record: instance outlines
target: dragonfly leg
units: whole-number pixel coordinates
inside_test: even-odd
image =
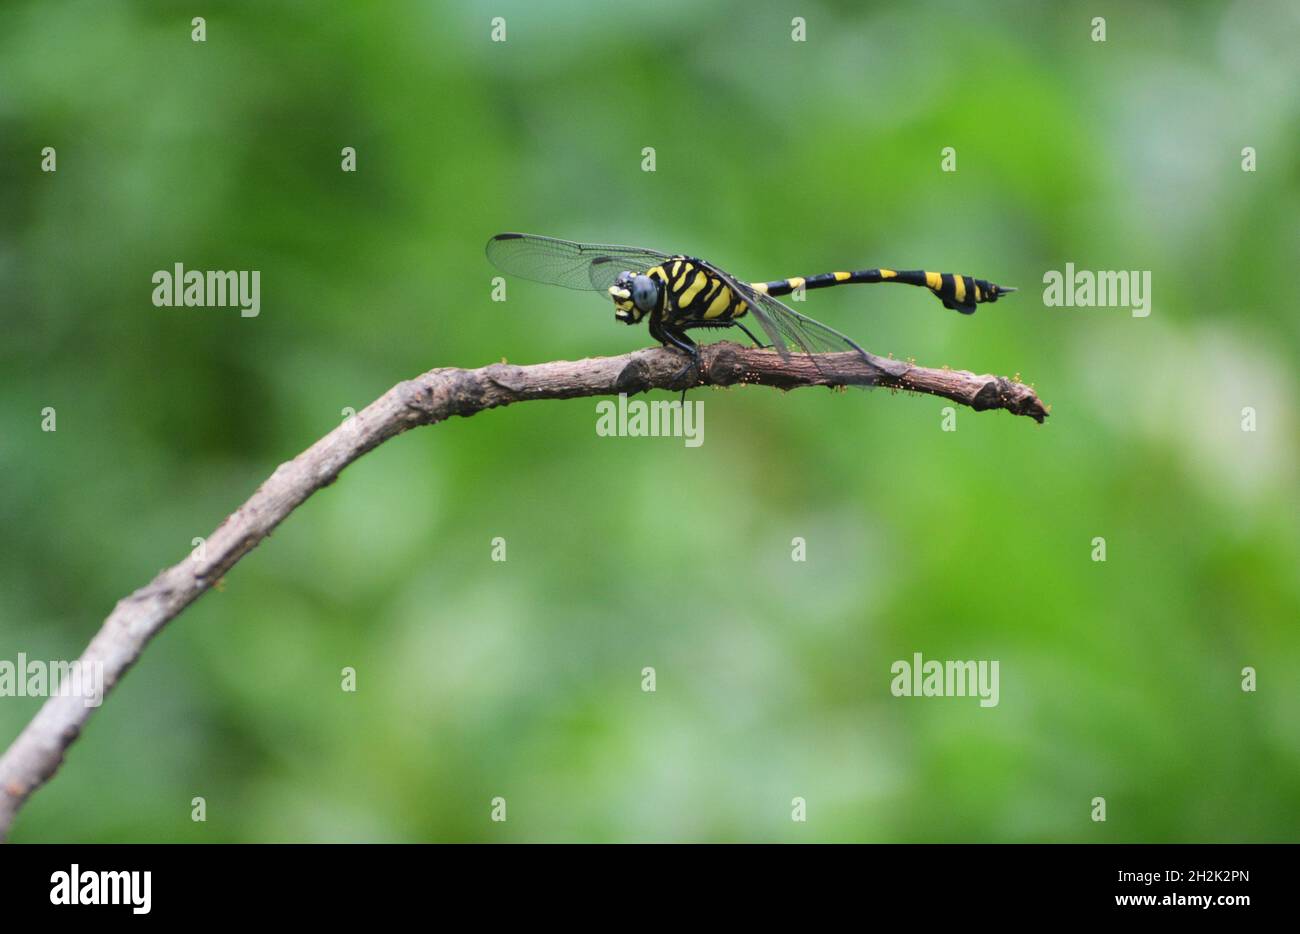
[[[743,331],[754,343],[758,349],[769,349],[772,345],[768,344],[764,344],[747,329],[744,324],[739,321],[733,321],[732,323]]]
[[[652,321],[649,328],[651,335],[667,346],[672,345],[690,356],[690,362],[674,377],[674,381],[681,378],[694,368],[699,373],[702,369],[702,363],[698,345],[683,332],[670,327],[666,327]],[[684,404],[687,389],[682,390],[682,400]]]

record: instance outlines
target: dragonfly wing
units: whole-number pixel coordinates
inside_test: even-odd
[[[581,243],[528,234],[504,233],[490,238],[485,249],[486,257],[499,269],[517,277],[578,290],[602,291],[611,286],[619,274],[625,270],[639,272],[656,265],[669,255],[657,251],[625,246]]]
[[[776,350],[787,360],[791,352],[801,352],[814,357],[820,353],[854,352],[869,360],[864,349],[844,334],[794,310],[777,299],[740,282],[725,272],[710,264],[705,264],[749,304],[751,310]]]

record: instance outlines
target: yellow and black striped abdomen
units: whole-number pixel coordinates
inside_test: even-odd
[[[850,272],[832,272],[809,277],[798,277],[770,282],[750,284],[755,290],[775,296],[788,295],[800,288],[808,290],[845,284],[891,282],[927,287],[949,308],[967,314],[974,313],[977,304],[996,301],[1000,295],[1015,290],[968,276],[917,270],[897,270],[879,268]]]
[[[664,285],[664,300],[660,310],[661,320],[676,327],[715,323],[720,325],[745,315],[749,305],[713,271],[689,257],[681,256],[672,258],[645,273]]]

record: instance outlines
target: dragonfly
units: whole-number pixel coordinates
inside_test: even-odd
[[[787,306],[778,296],[847,284],[892,282],[928,288],[947,308],[971,315],[979,304],[992,303],[1016,289],[968,276],[926,271],[879,268],[796,277],[765,282],[743,282],[721,268],[697,257],[629,246],[583,243],[524,233],[501,233],[490,238],[485,249],[488,260],[500,270],[516,277],[578,290],[606,292],[614,303],[616,320],[632,326],[646,319],[650,335],[665,346],[676,347],[699,366],[699,347],[686,332],[696,329],[738,327],[759,347],[771,346],[786,360],[793,353],[816,354],[850,351],[869,359],[863,348],[846,335]],[[770,342],[764,345],[745,323],[754,320]]]

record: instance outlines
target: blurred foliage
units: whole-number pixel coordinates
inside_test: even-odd
[[[492,303],[483,241],[502,229],[695,252],[753,279],[874,265],[955,269],[1023,289],[967,319],[912,290],[862,287],[811,295],[806,310],[882,353],[982,372],[1021,373],[1054,408],[1048,424],[960,409],[955,433],[940,431],[942,399],[891,394],[706,390],[705,443],[596,438],[593,400],[522,405],[409,433],[353,465],[157,639],[15,825],[15,841],[579,840],[1294,841],[1300,828],[1300,563],[1297,359],[1300,325],[1290,297],[1300,218],[1300,16],[1294,3],[739,3],[497,2],[372,4],[9,2],[0,7],[0,657],[74,658],[118,598],[178,560],[281,463],[396,382],[432,367],[620,353],[649,343],[598,297],[510,281],[508,303]],[[889,665],[913,655],[1001,660],[1001,703],[891,697]],[[153,307],[150,275],[174,265],[262,271],[262,313]],[[1154,312],[1043,307],[1042,274],[1070,262],[1081,268],[1152,270]],[[0,744],[17,734],[39,701],[0,699]],[[58,173],[39,172],[41,147],[57,148]],[[489,42],[491,16],[507,17],[507,42]],[[340,172],[341,147],[356,146],[359,172]],[[339,691],[342,667],[358,668],[358,693]],[[508,823],[487,820],[496,795],[509,800]],[[42,406],[57,408],[57,433],[39,431]],[[808,799],[808,823],[789,820],[794,795]],[[958,172],[939,172],[942,147],[956,147]],[[1107,42],[1090,41],[1092,16],[1107,16]],[[791,17],[807,18],[808,42],[791,42]],[[208,822],[190,822],[194,795],[208,799]],[[493,536],[508,540],[507,562],[488,560]],[[1258,693],[1239,689],[1246,665],[1259,669]],[[1095,795],[1107,797],[1108,822],[1088,819]],[[189,39],[195,14],[207,15],[207,42]],[[808,562],[789,560],[793,537],[808,539]],[[1258,149],[1258,172],[1240,170],[1242,147]],[[657,669],[658,692],[641,692],[642,667]],[[657,172],[640,171],[643,146],[657,148]],[[1257,409],[1258,432],[1240,430],[1242,407]],[[1090,560],[1093,536],[1107,538],[1108,561]]]

